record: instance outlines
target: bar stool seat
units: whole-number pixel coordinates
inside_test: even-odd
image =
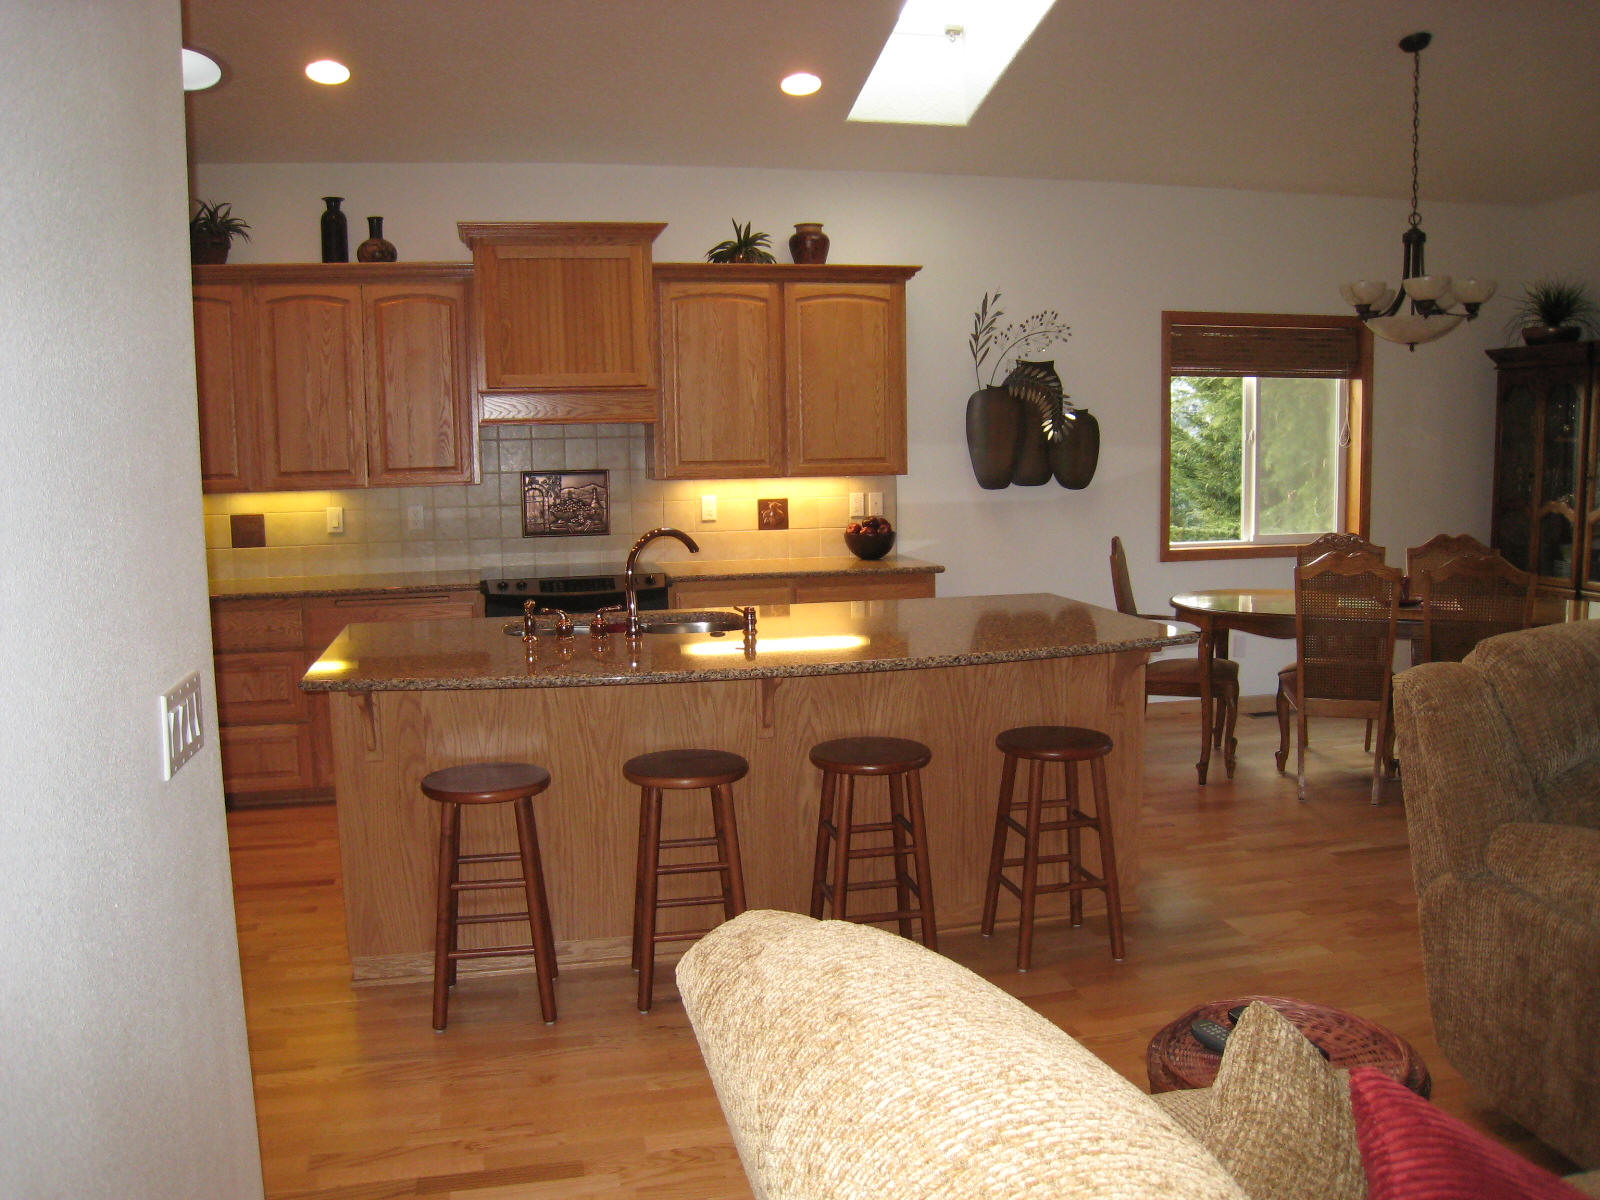
[[[818,919],[830,904],[833,918],[867,924],[895,920],[902,936],[911,937],[913,920],[920,923],[921,940],[929,949],[937,949],[937,934],[919,770],[931,761],[931,749],[919,742],[899,737],[863,736],[836,739],[817,744],[810,751],[810,761],[823,772],[810,911]],[[855,779],[867,775],[887,778],[889,795],[887,821],[857,821],[855,810]],[[885,912],[850,913],[850,893],[891,888],[895,889],[896,907]],[[850,881],[850,865],[860,859],[893,857],[892,877]],[[873,834],[871,844],[862,845],[858,838]]]
[[[530,955],[534,957],[542,1017],[547,1024],[557,1020],[553,981],[558,972],[531,798],[547,790],[552,778],[546,768],[526,763],[501,762],[458,765],[430,772],[421,782],[421,791],[442,806],[438,860],[433,990],[433,1029],[445,1030],[450,987],[456,983],[458,962],[468,959]],[[463,805],[512,804],[519,843],[515,851],[462,854],[460,848]],[[459,931],[462,924],[498,923],[527,920],[530,928],[529,943],[469,949],[459,948]],[[526,899],[526,911],[461,915],[458,908],[461,892],[521,889]],[[518,862],[522,874],[504,877],[463,879],[461,868],[465,865]]]
[[[1113,748],[1112,738],[1099,731],[1075,726],[1042,725],[1011,728],[997,735],[995,744],[1004,757],[980,932],[987,937],[994,932],[999,889],[1003,886],[1020,899],[1018,970],[1026,972],[1031,964],[1032,936],[1038,895],[1068,891],[1071,925],[1083,924],[1083,891],[1098,890],[1105,894],[1112,958],[1121,962],[1125,952],[1113,834],[1106,786],[1105,759]],[[1091,829],[1097,834],[1101,872],[1097,875],[1083,868],[1081,830]],[[1079,803],[1077,765],[1086,762],[1090,769],[1095,812],[1085,813]],[[1063,765],[1065,794],[1046,800],[1044,792],[1045,766],[1053,762]],[[1066,853],[1041,853],[1043,833],[1066,832]],[[1013,798],[1018,761],[1029,762],[1027,794],[1020,802]],[[1039,883],[1039,866],[1064,863],[1065,875],[1059,882]],[[1012,831],[1022,837],[1022,857],[1007,859],[1005,851]],[[1043,819],[1045,810],[1060,810],[1064,815],[1048,821]],[[1021,867],[1020,879],[1014,882],[1005,871]]]
[[[672,749],[634,756],[623,764],[624,778],[641,788],[640,822],[631,964],[638,973],[638,1009],[643,1014],[652,1008],[655,947],[660,942],[694,940],[709,930],[658,932],[656,922],[658,909],[721,904],[725,920],[744,912],[746,905],[731,785],[748,774],[748,762],[739,754],[711,749]],[[709,790],[714,831],[711,836],[661,838],[663,794],[668,791],[690,791]],[[663,876],[717,873],[721,887],[716,894],[661,898],[658,889]],[[714,858],[662,864],[661,851],[715,846]]]

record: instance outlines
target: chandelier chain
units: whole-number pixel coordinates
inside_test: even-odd
[[[1412,227],[1420,227],[1420,215],[1418,209],[1419,186],[1420,104],[1420,49],[1413,52],[1413,109],[1412,134],[1411,211],[1408,220]]]

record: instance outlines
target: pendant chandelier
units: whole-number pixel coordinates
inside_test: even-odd
[[[1399,49],[1413,56],[1411,207],[1406,231],[1402,237],[1403,251],[1402,284],[1398,290],[1390,289],[1384,281],[1360,280],[1340,287],[1341,294],[1376,336],[1413,348],[1447,334],[1465,320],[1475,319],[1481,305],[1495,293],[1496,281],[1489,279],[1463,278],[1427,274],[1424,261],[1425,238],[1418,209],[1418,178],[1420,114],[1420,54],[1431,42],[1431,33],[1418,32],[1401,39]]]

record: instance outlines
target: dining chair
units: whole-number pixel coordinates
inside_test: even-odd
[[[1306,800],[1305,755],[1309,715],[1326,715],[1364,718],[1376,723],[1373,756],[1372,802],[1380,802],[1383,777],[1391,760],[1390,692],[1402,571],[1384,564],[1380,556],[1359,550],[1333,551],[1295,568],[1296,667],[1281,673],[1277,701],[1280,741],[1275,760],[1281,773],[1287,760],[1289,711],[1297,716],[1298,797]]]
[[[1216,656],[1212,663],[1210,688],[1215,704],[1211,736],[1214,746],[1224,750],[1225,769],[1229,778],[1233,778],[1237,740],[1235,736],[1240,694],[1238,663],[1233,660]],[[1195,656],[1151,660],[1146,667],[1145,695],[1149,696],[1197,698],[1202,695],[1202,665],[1197,648]],[[1174,623],[1174,616],[1141,613],[1135,601],[1120,536],[1111,538],[1110,565],[1114,598],[1118,612],[1155,621]]]
[[[1427,662],[1460,661],[1478,642],[1490,636],[1528,627],[1532,619],[1535,577],[1513,566],[1497,553],[1462,553],[1424,571],[1421,577],[1421,602],[1423,622],[1422,659]]]
[[[1360,552],[1374,555],[1381,563],[1386,558],[1385,547],[1377,545],[1360,535],[1346,532],[1328,532],[1321,535],[1296,550],[1296,564],[1308,563],[1330,552]]]
[[[1438,534],[1419,546],[1409,547],[1406,551],[1406,574],[1413,589],[1419,589],[1423,574],[1460,555],[1467,554],[1486,556],[1499,554],[1469,534]],[[1420,590],[1414,590],[1414,594],[1420,595]]]

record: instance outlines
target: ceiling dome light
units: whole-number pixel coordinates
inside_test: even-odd
[[[785,77],[780,84],[782,91],[791,96],[804,96],[816,93],[821,88],[821,81],[819,77],[809,72],[798,72]]]
[[[321,59],[308,64],[305,69],[306,75],[313,81],[327,85],[335,85],[345,83],[350,77],[350,71],[344,64],[330,59]]]
[[[213,59],[202,52],[185,47],[182,50],[182,65],[183,87],[186,92],[204,90],[214,86],[221,80],[222,72],[220,65]]]

